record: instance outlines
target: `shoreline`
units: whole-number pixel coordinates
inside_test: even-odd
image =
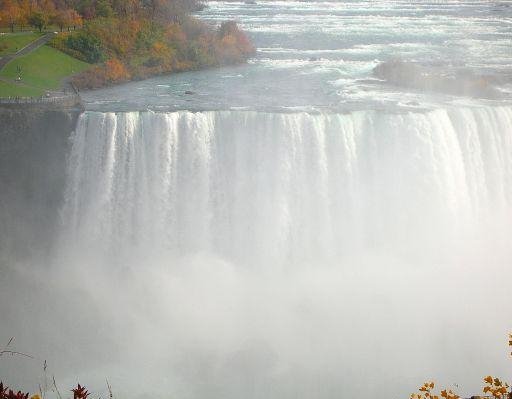
[[[190,73],[204,71],[221,69],[227,67],[246,65],[249,59],[242,62],[217,66],[209,66],[202,68],[198,68],[168,73],[157,73],[141,79],[137,78],[133,78],[128,80],[118,82],[114,82],[104,87],[94,88],[79,89],[73,84],[72,80],[73,76],[69,76],[62,81],[58,90],[48,91],[50,97],[24,97],[20,96],[14,97],[4,97],[0,96],[0,107],[9,108],[19,108],[25,106],[31,107],[36,106],[52,108],[59,108],[59,105],[63,105],[62,109],[73,108],[79,106],[82,110],[86,110],[85,104],[82,100],[81,93],[90,93],[138,82],[142,82],[148,80],[160,77],[172,76],[178,74]],[[66,88],[70,87],[75,92],[69,95]]]

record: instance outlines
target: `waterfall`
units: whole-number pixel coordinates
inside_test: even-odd
[[[496,220],[505,220],[510,226],[512,203],[512,107],[463,108],[459,107],[422,112],[391,113],[372,111],[362,111],[343,114],[274,113],[238,111],[157,113],[153,112],[102,113],[89,111],[82,115],[72,139],[65,204],[62,213],[67,238],[102,251],[138,250],[167,251],[177,254],[200,252],[243,263],[265,262],[290,263],[328,261],[371,248],[396,251],[404,247],[438,246],[441,240],[459,237]]]
[[[510,288],[512,252],[512,107],[439,108],[428,112],[276,113],[237,111],[207,112],[86,112],[81,115],[70,141],[64,195],[57,235],[48,268],[38,259],[3,272],[0,299],[2,320],[19,342],[41,342],[38,352],[62,387],[80,382],[104,397],[106,376],[119,398],[278,399],[408,397],[426,377],[446,388],[459,383],[461,398],[479,393],[482,375],[504,375],[509,367],[505,339],[511,313]],[[41,377],[41,363],[19,359],[19,367],[10,368],[5,378],[29,384]]]

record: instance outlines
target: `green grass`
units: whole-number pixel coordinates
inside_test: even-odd
[[[0,56],[2,56],[15,53],[20,50],[27,45],[41,36],[42,35],[38,33],[28,32],[21,32],[17,33],[8,33],[0,35]]]
[[[12,82],[14,86],[20,88],[20,92],[26,90],[26,87],[22,88],[21,84],[15,83],[15,79],[21,74],[18,71],[18,66],[21,67],[22,84],[36,90],[42,93],[46,90],[58,89],[61,84],[62,79],[87,69],[90,65],[67,55],[55,49],[45,45],[27,55],[17,58],[6,65],[0,72],[0,78],[6,81]],[[2,87],[0,85],[0,97],[16,95],[21,96],[24,94],[5,94]]]
[[[29,25],[25,25],[22,31],[19,30],[19,26],[16,26],[14,32],[11,32],[11,30],[9,26],[0,26],[0,33],[28,33],[35,33],[39,33],[38,29]],[[42,33],[49,32],[59,31],[60,30],[57,26],[53,25],[48,26],[42,30]]]
[[[0,81],[0,97],[13,97],[17,96],[20,97],[38,97],[44,94],[44,90],[30,87],[23,86],[19,84],[15,83]]]

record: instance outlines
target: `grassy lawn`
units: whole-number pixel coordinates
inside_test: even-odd
[[[40,95],[46,90],[58,89],[63,78],[67,77],[87,69],[90,65],[67,55],[55,49],[45,45],[26,55],[13,60],[0,71],[0,76],[4,81],[10,81],[15,88],[19,88],[20,91],[13,94],[8,94],[4,93],[4,86],[0,86],[0,97],[12,95],[23,96],[22,92],[30,88],[34,90],[38,90],[36,95]],[[23,86],[14,82],[19,74],[17,67],[21,67],[21,74]]]
[[[16,97],[14,96],[23,97],[38,97],[44,94],[44,90],[30,87],[26,87],[15,83],[0,81],[0,97]]]
[[[15,53],[20,50],[31,42],[35,40],[42,35],[38,33],[28,32],[20,32],[18,33],[12,33],[0,34],[0,56],[2,56]]]

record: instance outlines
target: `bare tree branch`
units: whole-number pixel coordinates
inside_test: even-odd
[[[34,357],[30,355],[21,352],[10,350],[8,350],[8,348],[14,340],[16,338],[12,337],[11,337],[8,342],[0,352],[0,357],[3,355],[13,355],[11,356],[17,355],[27,357],[33,359],[34,359]]]

